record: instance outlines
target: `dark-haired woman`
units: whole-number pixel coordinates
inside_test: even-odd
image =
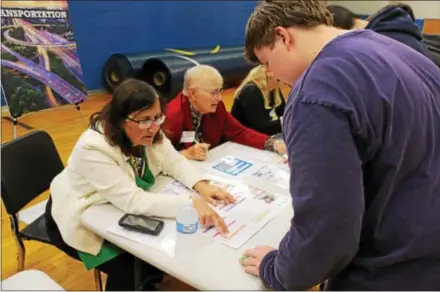
[[[84,262],[87,268],[96,268],[108,274],[106,291],[123,290],[134,290],[134,257],[122,251],[83,226],[80,221],[81,215],[89,206],[96,204],[110,203],[126,213],[141,214],[169,218],[175,217],[181,208],[191,200],[199,215],[201,225],[215,225],[221,233],[228,231],[221,217],[206,203],[217,199],[228,203],[234,199],[226,192],[209,184],[197,168],[193,167],[185,158],[176,151],[160,129],[164,117],[158,95],[151,86],[141,81],[131,79],[124,82],[115,90],[112,100],[98,113],[92,115],[89,128],[79,138],[71,154],[66,167],[53,181],[50,188],[51,194],[46,213],[49,235],[59,248],[71,256]],[[189,197],[155,193],[148,191],[155,184],[155,177],[162,172],[169,174],[189,188],[196,190],[198,195]],[[144,290],[154,290],[155,281],[160,280],[161,272],[145,262],[142,268],[144,279]]]

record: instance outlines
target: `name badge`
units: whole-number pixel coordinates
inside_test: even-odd
[[[195,131],[183,131],[182,136],[180,142],[181,143],[191,143],[195,141]]]
[[[274,108],[270,111],[269,115],[272,119],[272,121],[274,121],[278,119],[278,116],[277,116],[275,108]]]

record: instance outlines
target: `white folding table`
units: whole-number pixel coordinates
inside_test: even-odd
[[[269,245],[276,248],[284,235],[289,228],[293,213],[291,206],[287,206],[243,246],[239,249],[233,249],[225,245],[216,242],[209,238],[200,236],[195,247],[197,251],[194,261],[189,264],[184,264],[176,260],[174,256],[164,251],[146,246],[106,231],[108,227],[115,224],[123,215],[122,211],[109,204],[92,206],[85,211],[81,218],[81,222],[88,228],[108,241],[116,245],[140,259],[153,265],[170,275],[200,290],[261,290],[265,288],[259,279],[245,273],[239,263],[239,258],[245,250],[258,245]],[[226,155],[239,156],[246,159],[257,160],[268,163],[275,163],[281,159],[279,155],[228,142],[210,151],[208,160],[204,163],[210,163]],[[153,191],[164,186],[171,179],[166,177],[159,177]],[[193,162],[200,165],[204,164]]]

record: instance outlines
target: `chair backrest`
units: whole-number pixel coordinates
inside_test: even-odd
[[[1,145],[1,196],[7,211],[11,215],[16,213],[36,197],[48,189],[53,178],[63,170],[64,166],[52,139],[47,132],[38,130],[25,135]]]

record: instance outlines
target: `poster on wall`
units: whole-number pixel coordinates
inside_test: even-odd
[[[67,0],[58,1],[2,1],[1,6],[1,83],[3,94],[12,117],[17,118],[27,113],[60,106],[80,103],[86,99],[86,90],[83,80],[83,74],[78,55],[74,36],[69,16]]]

